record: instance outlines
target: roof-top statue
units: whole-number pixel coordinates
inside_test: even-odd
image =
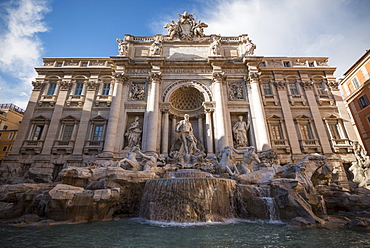
[[[194,38],[200,38],[204,36],[204,32],[203,28],[208,27],[208,25],[203,22],[202,23],[199,19],[197,23],[194,18],[194,14],[190,14],[186,11],[182,14],[178,14],[179,17],[176,24],[175,21],[171,20],[171,23],[168,23],[163,27],[168,29],[168,36],[169,36],[171,40],[175,38],[183,40],[191,40]]]

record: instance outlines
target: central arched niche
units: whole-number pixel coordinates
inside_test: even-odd
[[[164,91],[163,98],[163,102],[169,104],[169,110],[170,114],[181,117],[185,114],[189,114],[189,116],[194,117],[204,113],[204,103],[212,101],[211,93],[208,88],[204,85],[198,82],[194,81],[179,81],[172,84]]]
[[[198,109],[202,106],[205,99],[204,98],[203,94],[198,90],[195,88],[191,86],[182,86],[174,91],[171,95],[170,98],[170,102],[172,106],[173,107],[178,110],[194,110]]]

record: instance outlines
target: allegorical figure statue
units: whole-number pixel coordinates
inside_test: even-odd
[[[238,154],[243,154],[241,165],[242,169],[240,172],[243,174],[249,173],[253,171],[253,162],[261,163],[261,162],[258,156],[255,152],[255,148],[252,146],[247,149],[248,150],[243,150],[239,151],[235,149],[233,149],[234,152]]]
[[[248,144],[247,131],[248,131],[250,126],[249,122],[247,122],[243,121],[243,116],[239,116],[239,121],[235,123],[234,127],[233,125],[233,130],[235,145],[236,148],[241,147],[246,147]]]
[[[222,39],[218,37],[214,37],[213,40],[212,44],[211,42],[211,47],[212,55],[220,55],[220,51],[221,43],[220,39]]]
[[[184,116],[184,120],[179,121],[176,125],[175,128],[175,132],[179,133],[182,144],[179,152],[182,153],[191,154],[197,151],[196,144],[196,139],[193,133],[193,130],[192,125],[189,120],[189,116],[190,115],[186,114]]]
[[[126,40],[124,39],[122,40],[118,38],[116,40],[118,43],[118,49],[119,55],[122,55],[127,56],[128,50],[128,44]]]
[[[137,115],[134,120],[131,124],[126,133],[125,134],[128,140],[128,146],[126,147],[132,147],[138,145],[140,145],[140,142],[142,130],[140,126],[139,118]]]
[[[161,55],[162,51],[162,44],[161,40],[157,39],[152,43],[150,50],[151,51],[151,55]]]

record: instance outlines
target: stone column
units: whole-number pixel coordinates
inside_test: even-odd
[[[26,141],[27,138],[27,132],[29,131],[30,121],[32,119],[37,102],[37,101],[42,93],[44,87],[46,83],[43,81],[34,81],[36,82],[32,82],[33,88],[24,116],[17,133],[17,137],[15,140],[11,151],[10,154],[19,154],[19,153],[25,139]]]
[[[198,132],[199,134],[198,133],[200,143],[203,145],[204,145],[203,132],[203,116],[202,114],[198,116],[197,115],[198,123]]]
[[[162,144],[161,151],[162,149],[162,154],[168,154],[168,149],[169,131],[169,109],[167,108],[165,108],[161,110],[163,114],[163,118],[162,135]]]
[[[213,143],[213,133],[212,118],[211,114],[212,116],[213,109],[211,108],[210,108],[205,109],[206,133],[206,141],[207,153],[208,155],[212,155],[214,154]]]
[[[284,121],[286,126],[286,130],[288,130],[287,134],[291,150],[291,152],[293,155],[297,154],[301,154],[299,139],[297,134],[295,125],[290,106],[288,95],[286,89],[286,82],[281,80],[277,80],[279,81],[275,81],[275,86],[276,86],[283,114]]]
[[[251,94],[249,98],[250,100],[251,113],[251,117],[253,125],[253,129],[255,133],[254,136],[256,140],[256,147],[257,151],[264,151],[270,149],[270,143],[269,139],[267,126],[266,122],[266,118],[262,102],[261,94],[259,86],[259,73],[257,69],[256,65],[248,63],[249,76],[247,80],[249,82],[251,89]]]
[[[76,138],[75,146],[73,152],[73,154],[78,155],[82,155],[85,142],[89,133],[88,129],[91,116],[92,105],[93,105],[95,95],[98,87],[99,87],[99,83],[94,80],[95,81],[90,81],[85,83],[87,88],[85,101],[83,106],[81,118]]]
[[[315,127],[316,125],[317,134],[321,144],[323,151],[324,154],[328,154],[332,153],[332,151],[328,135],[327,136],[327,131],[320,112],[313,90],[313,82],[311,81],[302,81],[301,84],[304,89],[307,99],[311,114],[314,121]]]
[[[172,115],[172,119],[171,134],[171,147],[176,141],[176,134],[175,130],[177,122],[177,117],[174,115]]]
[[[49,127],[46,136],[41,154],[50,154],[55,140],[57,137],[57,132],[60,125],[60,122],[63,112],[64,105],[70,88],[72,84],[70,78],[67,80],[57,82],[59,83],[59,91],[58,96],[53,112]]]
[[[222,150],[224,146],[230,145],[228,141],[228,136],[226,132],[225,117],[226,112],[225,109],[225,102],[226,104],[222,90],[222,85],[225,81],[226,78],[222,72],[215,72],[217,73],[213,73],[213,86],[215,101],[216,103],[214,116],[215,132],[215,143],[216,151],[218,151]]]
[[[157,152],[157,135],[159,130],[158,120],[159,122],[159,86],[161,82],[161,76],[160,72],[152,72],[148,79],[149,82],[147,106],[144,120],[143,141],[142,139],[143,149],[146,152]]]
[[[115,79],[113,97],[108,120],[107,129],[104,148],[103,152],[112,154],[116,151],[115,150],[116,139],[118,139],[117,135],[118,129],[119,119],[121,112],[122,91],[123,83],[128,81],[126,80],[128,80],[126,76],[122,73],[114,73]]]

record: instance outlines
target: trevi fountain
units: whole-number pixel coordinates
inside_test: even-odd
[[[114,157],[106,153],[101,153],[79,166],[68,165],[54,175],[53,180],[40,179],[35,170],[23,168],[26,164],[16,167],[2,165],[0,193],[0,247],[370,247],[368,231],[370,224],[370,186],[367,178],[370,174],[370,159],[358,143],[352,142],[352,147],[346,147],[356,159],[349,168],[352,177],[347,188],[341,186],[337,167],[330,163],[325,155],[307,149],[298,161],[289,161],[273,148],[263,148],[258,142],[259,129],[253,119],[249,119],[239,110],[232,116],[233,122],[226,137],[231,137],[231,142],[219,142],[215,145],[205,129],[213,123],[215,132],[221,127],[217,116],[222,109],[217,105],[214,113],[215,119],[202,126],[203,120],[194,123],[194,114],[184,110],[170,126],[168,122],[168,112],[164,111],[165,126],[161,130],[164,141],[161,152],[148,142],[159,135],[148,133],[144,130],[158,131],[143,123],[143,115],[134,113],[121,136],[125,138],[121,155]],[[193,29],[186,31],[184,23],[182,35],[173,21],[165,26],[169,32],[166,39],[183,39],[187,42],[195,37],[202,38],[205,24],[201,22],[191,22]],[[145,96],[144,89],[134,84],[130,94],[139,101]],[[153,41],[150,52],[155,56],[161,54],[162,40],[158,39]],[[229,96],[232,101],[242,100],[244,93],[235,85]],[[209,48],[217,56],[222,41],[215,36]],[[127,41],[118,39],[120,55],[125,56]],[[111,138],[119,135],[109,130],[115,125],[108,124],[108,134]],[[255,47],[249,42],[251,51],[244,56],[251,56]],[[35,151],[36,148],[25,147],[24,152]],[[191,19],[186,11],[180,18]],[[258,117],[258,110],[249,112]],[[154,121],[149,114],[145,120]],[[188,86],[184,85],[180,90],[185,91]],[[252,127],[256,136],[251,137]],[[86,148],[84,153],[89,154],[90,150]],[[116,108],[113,102],[111,109]],[[182,92],[171,90],[177,94]],[[200,123],[195,129],[194,124]],[[205,135],[200,137],[202,131]]]

